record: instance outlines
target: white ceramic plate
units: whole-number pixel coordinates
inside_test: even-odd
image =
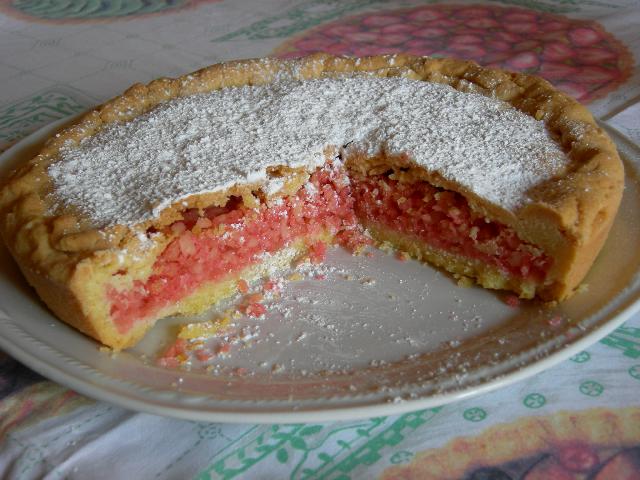
[[[354,257],[338,249],[331,252],[324,267],[326,280],[308,279],[287,284],[283,298],[272,306],[266,320],[245,322],[245,327],[256,334],[253,339],[234,346],[229,356],[213,361],[218,367],[212,371],[195,364],[191,370],[159,368],[153,358],[175,337],[176,325],[190,319],[167,319],[160,322],[138,347],[116,355],[101,351],[96,343],[54,318],[22,278],[20,272],[4,248],[0,252],[0,347],[41,374],[91,397],[141,411],[196,420],[232,422],[312,422],[393,414],[440,405],[474,394],[482,393],[530,376],[582,350],[621,324],[638,309],[640,294],[640,216],[640,182],[636,173],[640,163],[640,149],[612,131],[627,167],[627,182],[623,203],[607,244],[586,279],[588,289],[552,310],[530,301],[515,308],[507,306],[499,294],[476,288],[461,288],[447,275],[413,261],[403,262],[378,251],[371,257]],[[33,134],[0,156],[0,164],[4,175],[23,157],[33,154],[44,139],[63,124],[59,122]]]

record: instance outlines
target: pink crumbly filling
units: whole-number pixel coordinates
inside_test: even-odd
[[[185,212],[183,221],[174,223],[170,228],[178,235],[158,258],[153,267],[152,274],[146,281],[136,280],[131,289],[122,291],[110,287],[107,293],[111,306],[110,314],[121,334],[127,332],[137,320],[152,316],[165,307],[187,296],[204,283],[218,280],[237,273],[261,260],[265,254],[275,253],[298,239],[311,239],[327,232],[347,247],[355,248],[365,240],[355,217],[351,187],[342,169],[327,165],[312,174],[307,185],[294,195],[268,206],[263,204],[256,209],[245,208],[239,199],[233,199],[224,207],[210,207],[201,212],[194,210]],[[314,241],[309,247],[312,261],[320,261],[324,251],[324,244]],[[195,226],[200,226],[198,235],[192,231]]]
[[[375,222],[396,231],[411,235],[437,249],[484,262],[496,267],[505,274],[539,282],[543,280],[550,265],[550,259],[539,249],[520,240],[512,229],[475,214],[462,196],[454,192],[443,191],[424,182],[409,184],[397,182],[386,176],[375,176],[350,181],[343,169],[328,164],[311,175],[309,183],[294,195],[269,205],[263,204],[255,209],[245,208],[239,199],[233,199],[224,207],[210,207],[201,212],[194,210],[185,212],[183,220],[169,227],[177,236],[154,263],[152,275],[146,281],[136,280],[132,289],[120,291],[110,286],[107,294],[111,304],[111,316],[120,332],[126,333],[137,320],[153,316],[164,307],[186,297],[204,283],[235,275],[261,260],[265,254],[273,254],[299,239],[312,239],[329,232],[340,244],[353,250],[369,242],[360,229],[358,219]],[[309,252],[312,262],[322,262],[326,245],[316,240],[310,240]]]
[[[543,281],[552,261],[542,250],[521,240],[514,230],[497,222],[491,221],[471,210],[465,198],[456,192],[441,190],[425,182],[400,183],[385,176],[372,176],[353,183],[356,213],[359,218],[414,237],[436,249],[467,258],[475,259],[492,266],[509,276],[530,280],[539,283]]]

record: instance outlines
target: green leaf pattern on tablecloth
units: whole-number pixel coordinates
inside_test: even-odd
[[[13,0],[10,5],[15,10],[25,15],[48,20],[71,19],[94,19],[120,17],[154,13],[183,7],[190,1],[186,0],[139,0],[131,1],[109,0]]]
[[[640,328],[624,325],[617,329],[599,342],[605,345],[621,350],[625,356],[636,359],[640,358]]]
[[[321,478],[350,478],[349,474],[362,465],[371,465],[382,458],[384,450],[399,444],[409,434],[426,423],[437,414],[440,408],[433,408],[399,416],[394,422],[385,417],[371,418],[360,422],[318,425],[310,424],[278,425],[264,428],[251,439],[244,441],[230,452],[214,460],[210,467],[201,472],[196,478],[202,480],[213,478],[230,479],[244,475],[257,464],[273,455],[277,462],[288,465],[291,469],[290,478],[310,479]],[[412,456],[410,452],[397,452],[391,457],[401,464],[400,458],[408,459],[407,455]]]
[[[533,409],[537,409],[542,407],[546,404],[546,400],[545,396],[539,393],[529,393],[523,400],[523,405],[528,408]]]
[[[408,463],[413,458],[414,454],[413,452],[405,451],[407,450],[403,450],[395,453],[391,456],[390,461],[393,464],[399,464]]]
[[[487,416],[487,412],[483,409],[478,407],[474,407],[466,410],[463,413],[463,419],[473,422],[479,422],[485,420]]]
[[[586,380],[580,384],[579,389],[582,394],[592,397],[596,397],[601,395],[604,391],[604,387],[599,383],[595,381],[591,380]]]
[[[570,360],[576,363],[584,363],[590,360],[591,357],[588,351],[582,351],[571,357],[570,356]]]
[[[0,109],[0,148],[17,140],[45,125],[54,121],[85,110],[87,106],[82,104],[68,94],[58,90],[52,89]]]

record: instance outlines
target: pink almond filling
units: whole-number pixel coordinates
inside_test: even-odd
[[[539,282],[543,281],[552,261],[538,248],[521,240],[513,229],[494,221],[489,221],[483,216],[471,210],[465,198],[456,192],[441,190],[425,182],[401,183],[384,176],[371,176],[353,183],[356,213],[360,219],[380,224],[391,229],[414,237],[436,249],[467,258],[476,259],[493,266],[505,274]]]
[[[512,229],[496,222],[490,221],[472,211],[463,196],[454,192],[441,190],[425,182],[401,183],[382,175],[350,180],[344,170],[329,164],[310,175],[309,184],[295,194],[271,205],[263,204],[255,209],[245,208],[239,199],[233,199],[224,207],[212,207],[200,212],[193,210],[185,212],[183,221],[174,223],[170,228],[177,236],[158,257],[148,279],[135,281],[132,289],[121,291],[109,286],[107,295],[111,305],[111,316],[121,334],[127,332],[136,321],[153,316],[163,308],[189,295],[205,283],[231,277],[259,261],[266,254],[273,254],[297,240],[304,239],[310,242],[309,252],[313,262],[322,261],[325,245],[314,239],[326,232],[347,248],[354,249],[369,242],[359,226],[358,219],[376,223],[418,239],[437,249],[468,258],[477,259],[495,267],[507,275],[542,282],[552,262],[540,249],[519,239]],[[197,224],[199,234],[192,231]]]
[[[269,206],[264,204],[256,209],[245,208],[239,200],[232,200],[224,207],[206,208],[202,217],[195,211],[186,212],[184,220],[170,226],[179,236],[173,240],[155,262],[152,275],[146,281],[136,280],[132,289],[123,292],[110,287],[107,294],[111,304],[110,314],[121,334],[127,332],[136,321],[153,315],[166,306],[184,298],[206,282],[215,281],[231,276],[260,261],[263,255],[275,253],[298,239],[311,239],[327,232],[344,245],[353,247],[364,240],[355,217],[351,188],[342,170],[328,166],[311,174],[308,187],[300,189],[297,194]],[[315,242],[310,246],[311,256],[320,260],[325,248]],[[197,235],[191,231],[197,223],[203,230]]]

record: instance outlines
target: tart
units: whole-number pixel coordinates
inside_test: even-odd
[[[297,60],[256,59],[215,65],[176,79],[162,79],[133,87],[51,138],[37,156],[29,160],[8,179],[0,194],[0,231],[29,283],[59,318],[116,350],[134,345],[159,317],[197,313],[237,291],[238,283],[269,275],[305,254],[320,262],[327,243],[339,243],[355,250],[373,239],[488,288],[507,289],[526,299],[562,300],[573,293],[603,245],[622,197],[624,170],[613,143],[596,124],[587,109],[540,78],[479,67],[475,62],[394,55],[353,59],[320,54]]]

